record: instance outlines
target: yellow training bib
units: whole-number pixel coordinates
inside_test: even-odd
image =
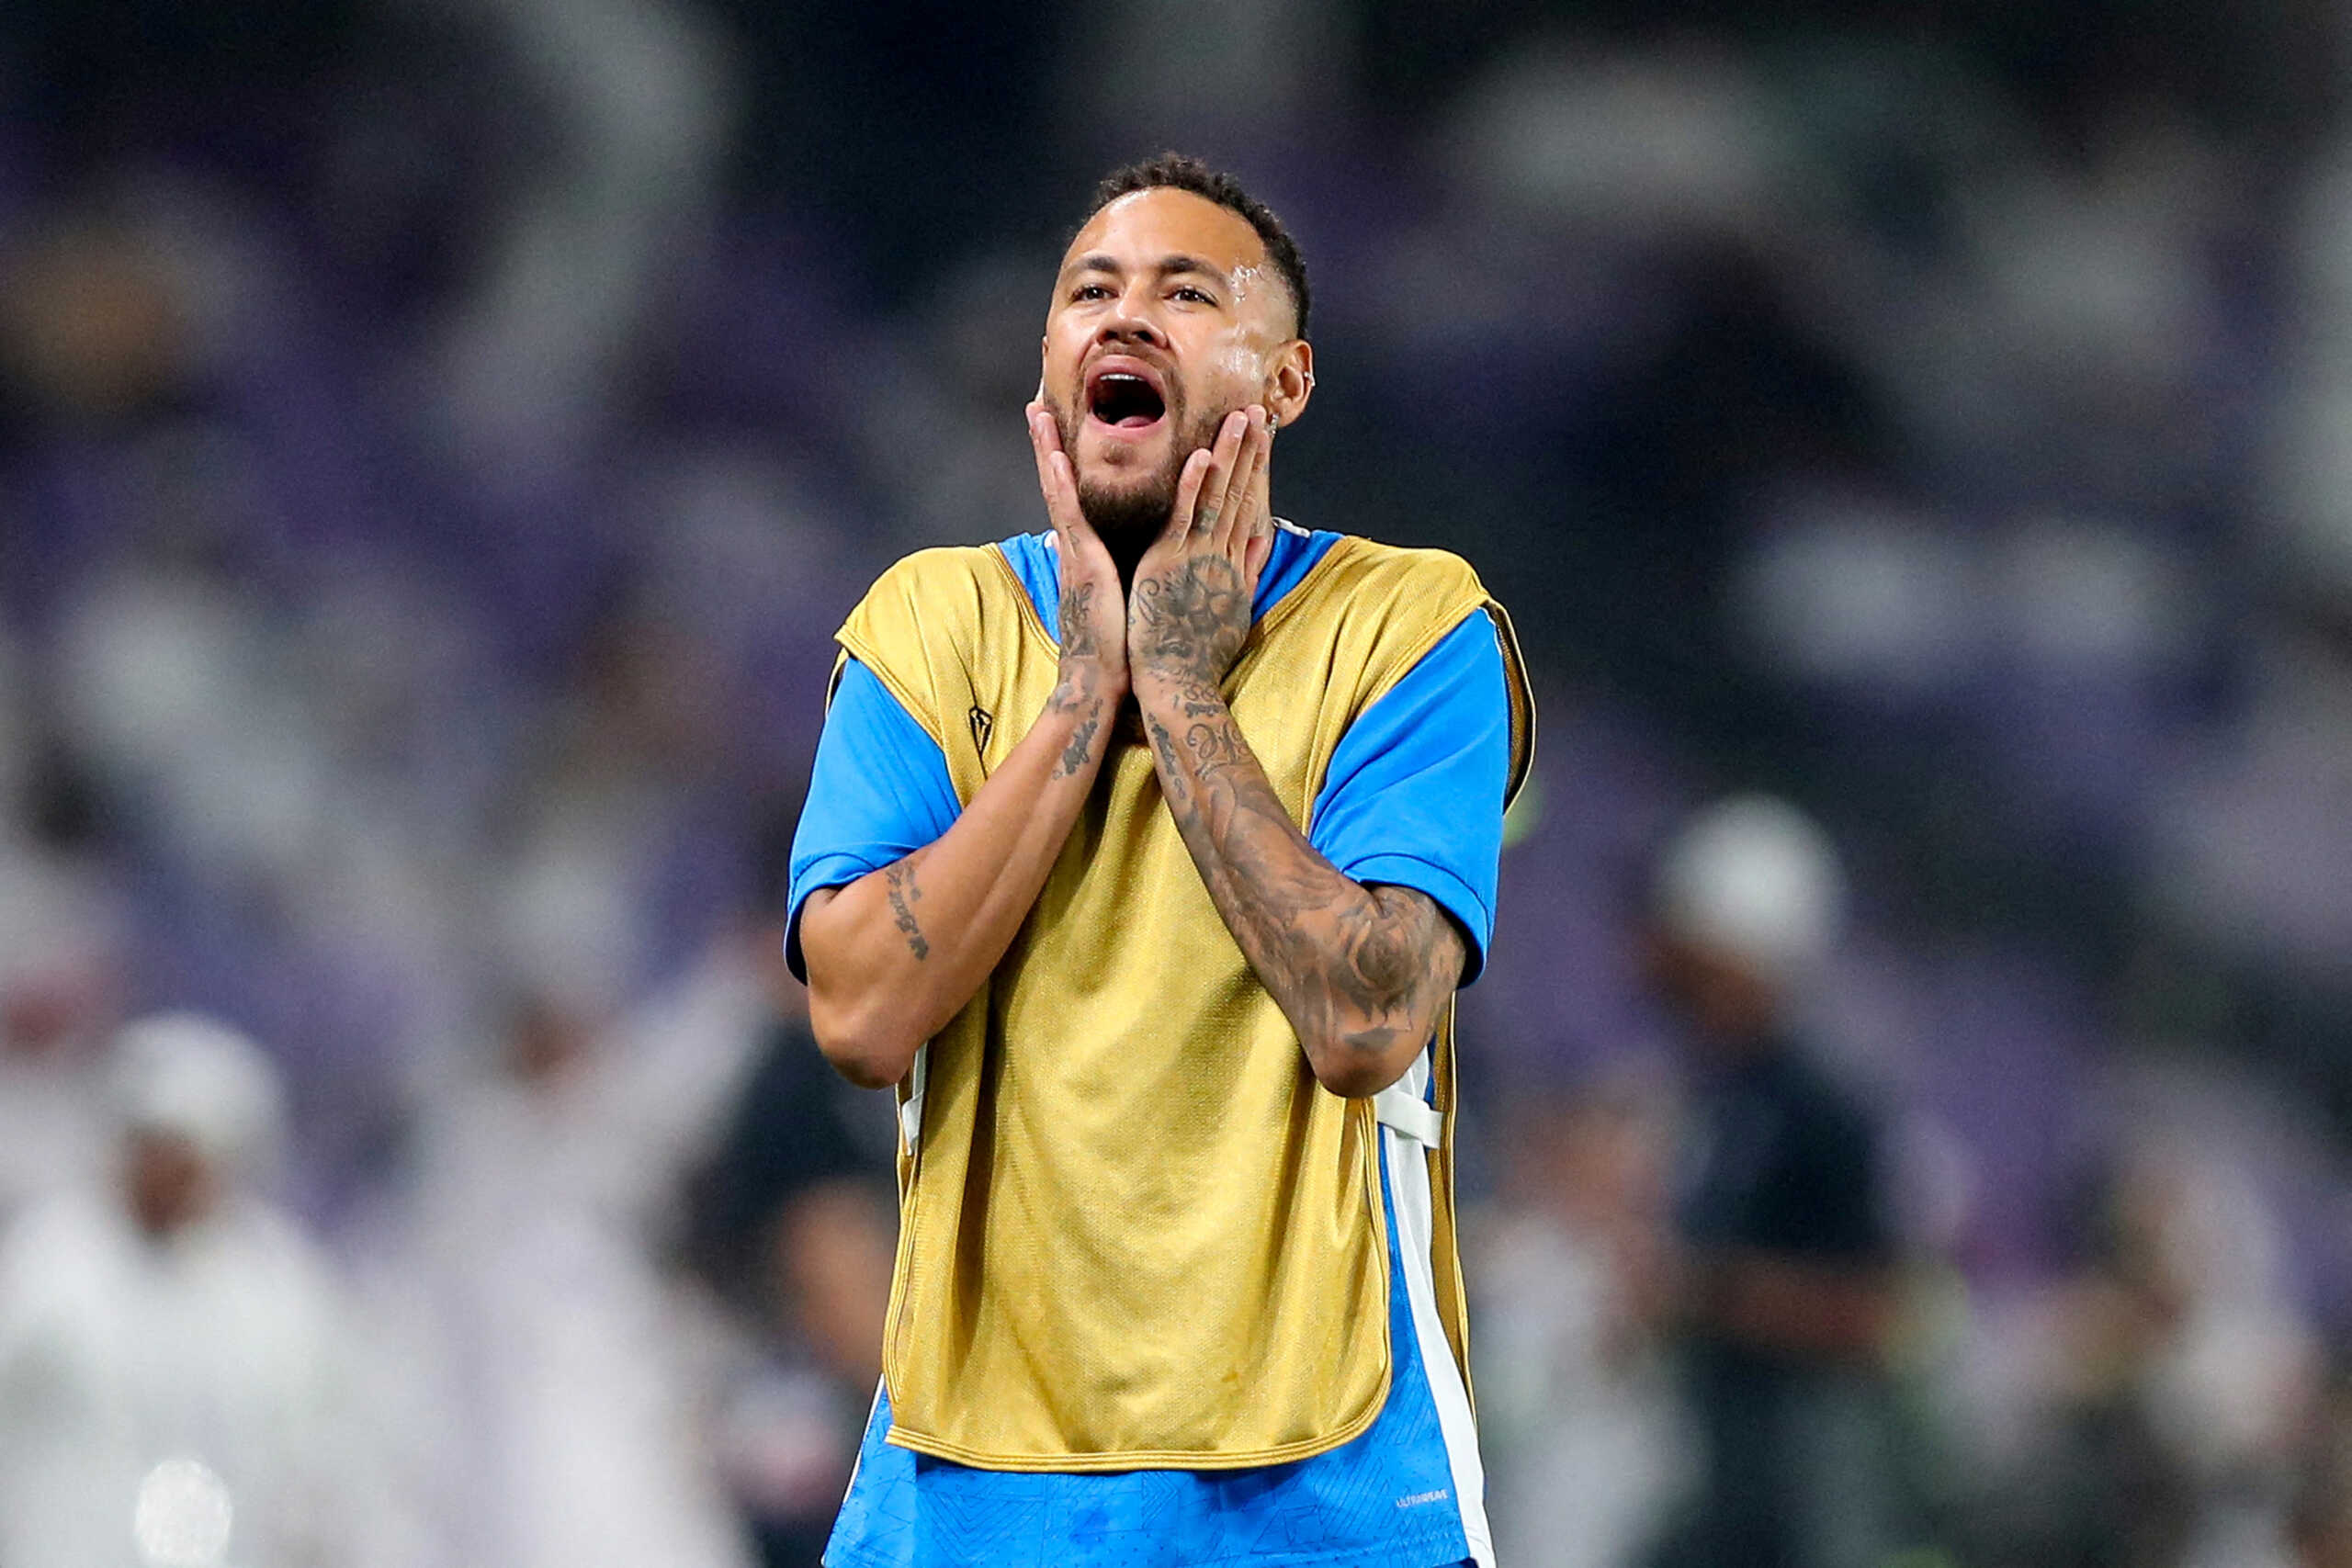
[[[901,1226],[884,1356],[896,1444],[973,1466],[1048,1471],[1240,1468],[1298,1460],[1344,1444],[1374,1420],[1389,1384],[1388,1261],[1372,1102],[1337,1099],[1315,1082],[1295,1032],[1225,928],[1163,803],[1148,750],[1130,731],[1113,749],[1035,907],[987,986],[931,1043],[901,1100],[913,1100],[900,1161]],[[1512,787],[1526,769],[1532,713],[1509,622],[1458,558],[1344,537],[1259,621],[1224,689],[1234,717],[1302,829],[1335,749],[1354,720],[1468,615],[1489,609],[1502,639],[1512,707]],[[1041,711],[1056,682],[1059,651],[1001,551],[989,547],[924,550],[889,570],[849,618],[839,637],[943,748],[958,797],[967,804]],[[1465,1360],[1458,1266],[1453,1257],[1450,1152],[1435,1152],[1439,1297],[1457,1358]],[[1442,1109],[1451,1118],[1451,1023],[1435,1043]]]

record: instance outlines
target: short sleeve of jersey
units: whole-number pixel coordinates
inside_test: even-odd
[[[816,890],[846,885],[935,841],[951,828],[961,809],[940,747],[864,665],[851,659],[842,671],[819,742],[811,780],[791,851],[786,953],[791,971],[805,982],[807,971],[799,942],[799,922],[806,899]]]
[[[1314,847],[1353,881],[1407,886],[1431,897],[1469,937],[1464,985],[1481,973],[1491,935],[1510,751],[1510,715],[1502,655],[1493,620],[1483,610],[1467,617],[1357,719],[1335,750],[1313,810],[1309,837]]]

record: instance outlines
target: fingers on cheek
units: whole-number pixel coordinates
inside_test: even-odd
[[[1200,494],[1213,459],[1206,449],[1197,450],[1188,457],[1179,481],[1179,504],[1189,506]]]
[[[1244,487],[1257,468],[1260,454],[1255,433],[1247,435],[1237,446],[1229,471],[1230,483],[1237,489]]]

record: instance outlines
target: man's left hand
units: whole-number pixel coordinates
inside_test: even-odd
[[[1261,485],[1272,443],[1265,408],[1255,405],[1227,416],[1214,446],[1193,453],[1182,472],[1168,525],[1136,566],[1129,594],[1127,635],[1130,671],[1138,689],[1146,683],[1216,689],[1237,660],[1252,624],[1251,606],[1257,581],[1272,547],[1272,523]]]

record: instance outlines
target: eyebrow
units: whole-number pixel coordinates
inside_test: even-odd
[[[1180,253],[1164,255],[1152,270],[1161,277],[1195,274],[1205,276],[1228,288],[1231,282],[1223,269],[1198,256]],[[1067,269],[1068,273],[1104,272],[1118,273],[1124,270],[1114,258],[1105,254],[1096,253],[1079,258]]]

